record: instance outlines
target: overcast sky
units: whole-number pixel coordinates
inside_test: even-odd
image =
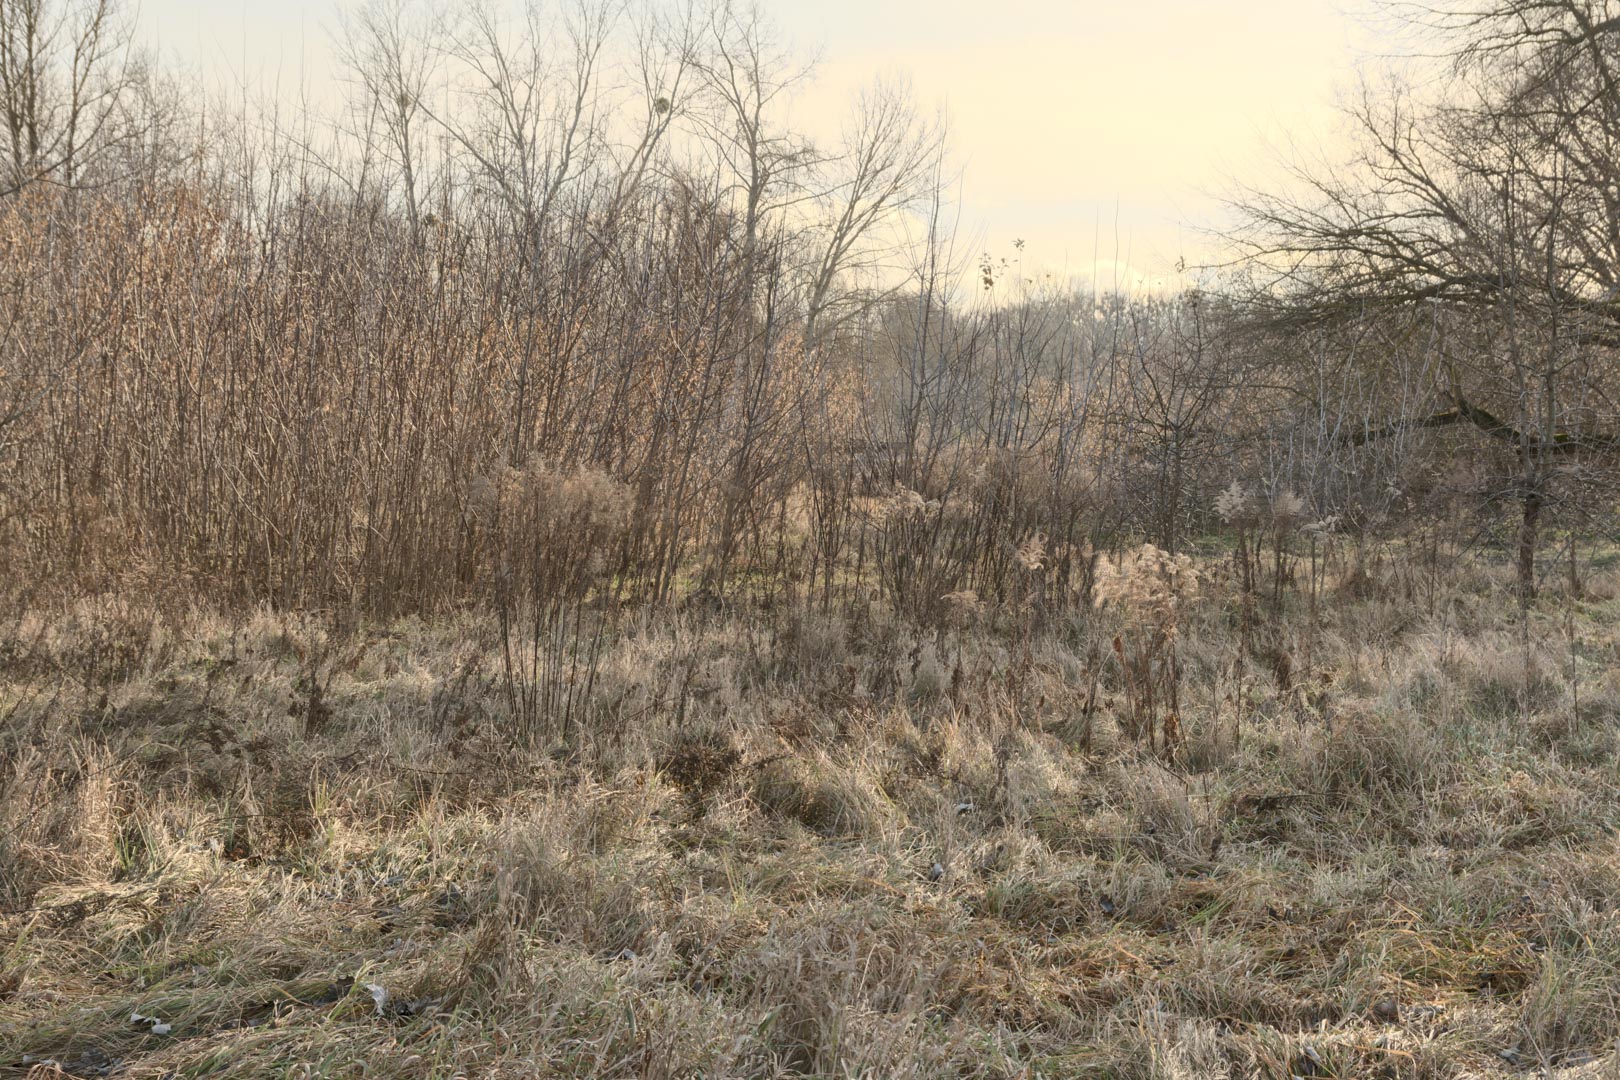
[[[1356,83],[1357,62],[1381,44],[1362,0],[765,0],[789,42],[820,57],[816,80],[794,105],[794,122],[811,130],[834,131],[852,89],[880,72],[909,74],[919,99],[946,110],[954,154],[963,168],[963,225],[975,247],[1012,257],[1012,240],[1022,238],[1027,269],[1110,278],[1125,263],[1127,276],[1160,276],[1181,257],[1197,263],[1208,251],[1198,228],[1219,222],[1219,196],[1231,178],[1264,178],[1278,145],[1332,138],[1335,102]],[[166,59],[199,70],[209,82],[279,85],[289,96],[302,84],[315,96],[333,93],[332,39],[341,0],[141,0],[142,37]]]

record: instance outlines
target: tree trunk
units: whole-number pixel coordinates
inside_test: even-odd
[[[1521,521],[1519,531],[1517,559],[1517,586],[1521,601],[1528,603],[1536,594],[1535,558],[1538,541],[1539,518],[1543,502],[1543,497],[1538,487],[1532,485],[1523,496]]]

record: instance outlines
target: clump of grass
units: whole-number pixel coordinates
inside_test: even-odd
[[[871,834],[883,817],[882,799],[870,786],[869,778],[856,771],[841,767],[823,755],[784,758],[769,762],[754,770],[750,796],[769,817],[794,822],[815,833],[827,836],[858,836]]]
[[[678,732],[673,743],[665,752],[660,762],[659,769],[681,792],[694,816],[701,816],[707,809],[708,799],[731,780],[741,760],[741,754],[724,733],[710,729],[690,732]]]

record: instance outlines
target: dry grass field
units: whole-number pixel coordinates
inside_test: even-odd
[[[132,0],[0,0],[0,1080],[753,1078],[1620,1079],[1620,0],[1348,0],[1343,4],[865,3],[856,18],[873,43],[832,60],[838,84],[812,90],[816,52],[772,17],[828,28],[848,6],[773,0],[157,0],[165,31]],[[1368,50],[1320,37],[1356,78],[1329,122],[1268,34],[1367,7]],[[1227,172],[1227,80],[1301,120],[1252,177]],[[252,71],[250,8],[330,46]],[[241,15],[242,51],[185,14]],[[997,130],[958,145],[951,101]],[[1186,239],[1172,250],[1132,231],[1132,213]],[[1200,221],[1166,201],[1206,180]],[[1122,142],[1097,122],[1154,109]],[[1131,77],[1087,92],[1101,57]],[[183,39],[205,49],[211,75],[168,48]],[[1108,31],[1126,7],[1150,30]]]
[[[4,628],[0,733],[0,1077],[1356,1077],[1617,1076],[1620,1023],[1620,585],[1600,572],[1544,590],[1520,625],[1510,568],[1453,570],[1427,591],[1388,554],[1326,581],[1313,614],[1295,596],[1278,630],[1243,635],[1240,596],[1211,557],[1197,563],[1205,586],[1176,613],[1181,713],[1160,752],[1133,737],[1121,667],[1106,653],[1132,616],[1118,604],[1033,625],[1014,611],[971,611],[953,627],[921,634],[871,608],[838,615],[739,608],[623,618],[606,642],[569,734],[513,739],[497,623],[486,615],[340,629],[317,617],[148,608],[125,596],[17,618]]]

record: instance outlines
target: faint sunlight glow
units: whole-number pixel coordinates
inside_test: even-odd
[[[1176,278],[1175,266],[1208,261],[1217,249],[1207,230],[1221,226],[1221,196],[1235,181],[1261,182],[1273,177],[1280,148],[1332,139],[1336,100],[1355,83],[1358,58],[1378,50],[1370,0],[1159,0],[1150,3],[1082,0],[762,0],[789,45],[820,58],[814,78],[793,101],[791,121],[814,135],[833,138],[854,90],[879,74],[905,73],[922,103],[942,108],[960,181],[962,245],[998,258],[1014,256],[1013,240],[1025,241],[1019,256],[1026,275],[1093,280],[1101,288],[1162,286]],[[166,61],[187,66],[214,86],[255,88],[290,101],[331,99],[341,84],[332,43],[344,0],[287,0],[274,4],[204,0],[145,0],[139,11],[143,37]]]

